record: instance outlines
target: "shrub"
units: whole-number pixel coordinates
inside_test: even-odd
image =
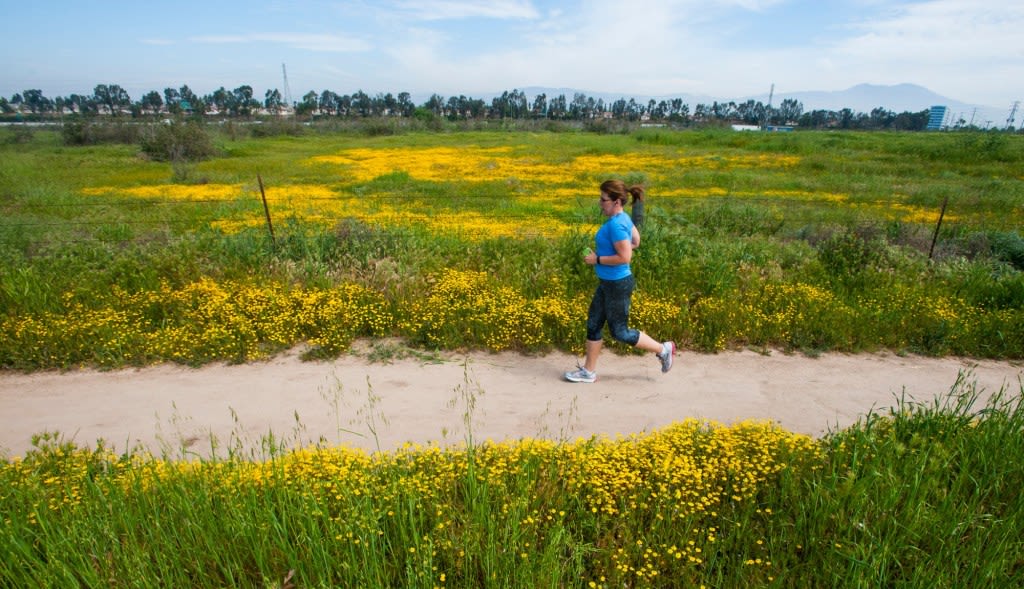
[[[251,133],[252,137],[257,138],[280,136],[301,136],[304,132],[303,126],[298,123],[293,119],[278,118],[269,121],[265,121],[251,126]]]
[[[211,138],[204,128],[199,124],[194,122],[180,123],[179,121],[151,126],[147,129],[140,143],[143,152],[152,159],[160,161],[200,161],[213,156],[215,151]]]
[[[994,257],[1010,264],[1018,270],[1024,271],[1024,240],[1019,233],[1006,231],[1008,232],[992,232],[989,236],[991,247],[991,251]]]
[[[818,244],[818,259],[830,277],[840,282],[844,282],[860,277],[865,271],[878,265],[884,258],[884,241],[872,239],[867,235],[851,231],[844,231],[833,235]]]
[[[751,236],[760,234],[767,235],[775,235],[780,231],[784,223],[784,217],[778,209],[740,203],[703,204],[694,211],[695,222],[703,227],[706,232],[711,235]]]
[[[400,123],[397,119],[391,119],[378,117],[363,119],[359,127],[362,133],[368,136],[387,136],[399,134],[401,132]]]
[[[139,133],[137,126],[121,123],[97,123],[86,120],[75,120],[64,124],[61,131],[64,144],[71,146],[80,146],[104,144],[130,144],[138,141]]]
[[[24,125],[15,125],[10,128],[10,133],[5,133],[4,136],[3,142],[9,144],[26,144],[31,142],[34,136],[34,132],[32,128]]]

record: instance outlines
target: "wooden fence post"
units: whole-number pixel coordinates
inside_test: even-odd
[[[929,260],[932,260],[934,250],[937,239],[946,208],[948,204],[949,196],[948,198],[948,194],[944,199],[933,237],[931,245],[929,252]]]
[[[262,179],[259,173],[257,176],[263,205],[264,209],[269,232],[272,240],[272,244],[276,247],[276,240],[272,224],[271,217]]]

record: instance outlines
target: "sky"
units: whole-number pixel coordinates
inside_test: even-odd
[[[767,94],[774,84],[775,92],[840,91],[862,83],[879,85],[916,84],[960,102],[1004,108],[1024,98],[1024,0],[985,0],[592,0],[177,0],[160,2],[71,0],[0,0],[0,96],[8,98],[27,89],[40,89],[47,98],[91,93],[97,84],[118,84],[136,101],[146,92],[187,85],[199,96],[248,84],[260,100],[274,88],[298,101],[308,92],[410,93],[418,104],[434,93],[479,98],[507,90],[545,87],[634,96],[694,95],[731,99]]]

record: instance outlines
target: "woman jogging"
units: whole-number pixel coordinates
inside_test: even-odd
[[[643,188],[639,186],[626,187],[621,180],[608,180],[600,185],[600,206],[602,212],[608,219],[595,234],[595,252],[589,252],[583,257],[586,264],[594,266],[599,282],[589,308],[587,321],[586,355],[584,365],[565,373],[565,379],[572,382],[592,383],[597,379],[596,366],[603,344],[603,327],[607,323],[613,338],[637,348],[655,353],[660,361],[662,372],[668,372],[672,366],[676,345],[670,341],[660,343],[645,333],[627,326],[632,293],[635,287],[635,279],[631,272],[630,264],[634,242],[634,224],[623,209],[631,195],[635,201],[643,199]]]

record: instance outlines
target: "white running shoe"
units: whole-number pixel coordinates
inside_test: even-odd
[[[663,342],[663,352],[657,355],[661,363],[663,373],[667,373],[672,367],[676,348],[675,343],[671,341]]]
[[[593,383],[596,379],[596,372],[592,372],[581,366],[576,369],[577,370],[567,372],[563,375],[567,381],[581,383]]]

